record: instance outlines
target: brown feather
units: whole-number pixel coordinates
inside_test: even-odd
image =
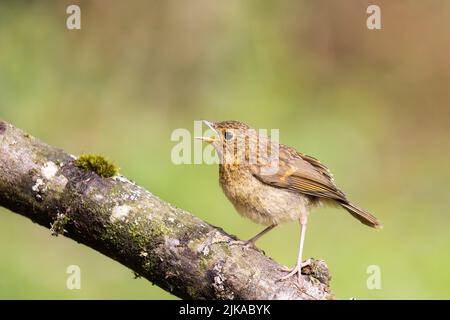
[[[366,225],[374,228],[379,229],[383,228],[383,227],[379,220],[368,212],[358,207],[351,203],[341,203],[341,206],[347,210],[351,215],[357,219],[362,223]]]
[[[285,188],[294,191],[300,192],[312,196],[337,200],[346,201],[345,194],[336,187],[332,179],[331,174],[326,167],[313,157],[303,156],[293,149],[280,144],[278,170],[275,174],[269,175],[262,174],[262,172],[268,172],[269,164],[262,162],[250,166],[254,176],[262,182],[268,184],[281,188]]]

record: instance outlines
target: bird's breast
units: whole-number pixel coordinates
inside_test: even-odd
[[[246,170],[237,166],[229,167],[226,165],[221,165],[220,170],[220,184],[225,194],[239,213],[257,223],[268,225],[275,223],[277,224],[290,221],[297,220],[303,215],[307,215],[311,202],[308,196],[302,195],[288,190],[275,187],[263,183],[253,176],[250,170]]]

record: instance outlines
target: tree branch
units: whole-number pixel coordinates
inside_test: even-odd
[[[276,280],[285,274],[278,270],[280,265],[256,250],[234,243],[235,238],[227,234],[221,229],[210,225],[187,212],[161,200],[156,196],[123,177],[103,178],[94,173],[77,167],[74,163],[75,158],[61,150],[47,145],[7,123],[0,120],[0,205],[20,214],[51,230],[53,234],[62,234],[80,243],[84,244],[125,265],[136,273],[181,298],[194,299],[325,299],[334,297],[329,293],[329,275],[325,262],[313,260],[308,275],[304,275],[304,287],[300,289],[293,278],[280,282]]]

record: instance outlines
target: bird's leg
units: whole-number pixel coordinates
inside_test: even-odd
[[[307,216],[302,216],[300,219],[300,229],[301,227],[300,237],[299,252],[296,266],[291,270],[289,274],[281,278],[280,279],[280,280],[284,280],[293,276],[297,274],[298,276],[298,282],[300,286],[301,284],[301,270],[303,265],[302,262],[303,249],[305,238],[307,222]]]
[[[276,227],[276,224],[273,224],[267,227],[256,235],[250,239],[246,241],[246,242],[255,244],[257,240],[265,234],[267,233],[275,227]]]
[[[243,240],[245,241],[240,240],[234,241],[233,244],[241,244],[246,246],[255,247],[256,247],[255,244],[258,239],[271,230],[276,227],[276,224],[273,224],[267,227],[249,240]]]

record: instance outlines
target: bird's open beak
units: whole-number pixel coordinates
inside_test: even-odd
[[[216,141],[216,139],[211,137],[204,137],[198,136],[200,137],[195,137],[195,139],[200,140],[202,140],[208,143],[212,143]]]
[[[199,137],[195,137],[195,139],[202,140],[208,143],[212,143],[218,140],[214,137],[205,137],[201,136]],[[214,128],[212,123],[206,120],[202,120],[207,126],[217,134],[218,134],[217,130]]]

